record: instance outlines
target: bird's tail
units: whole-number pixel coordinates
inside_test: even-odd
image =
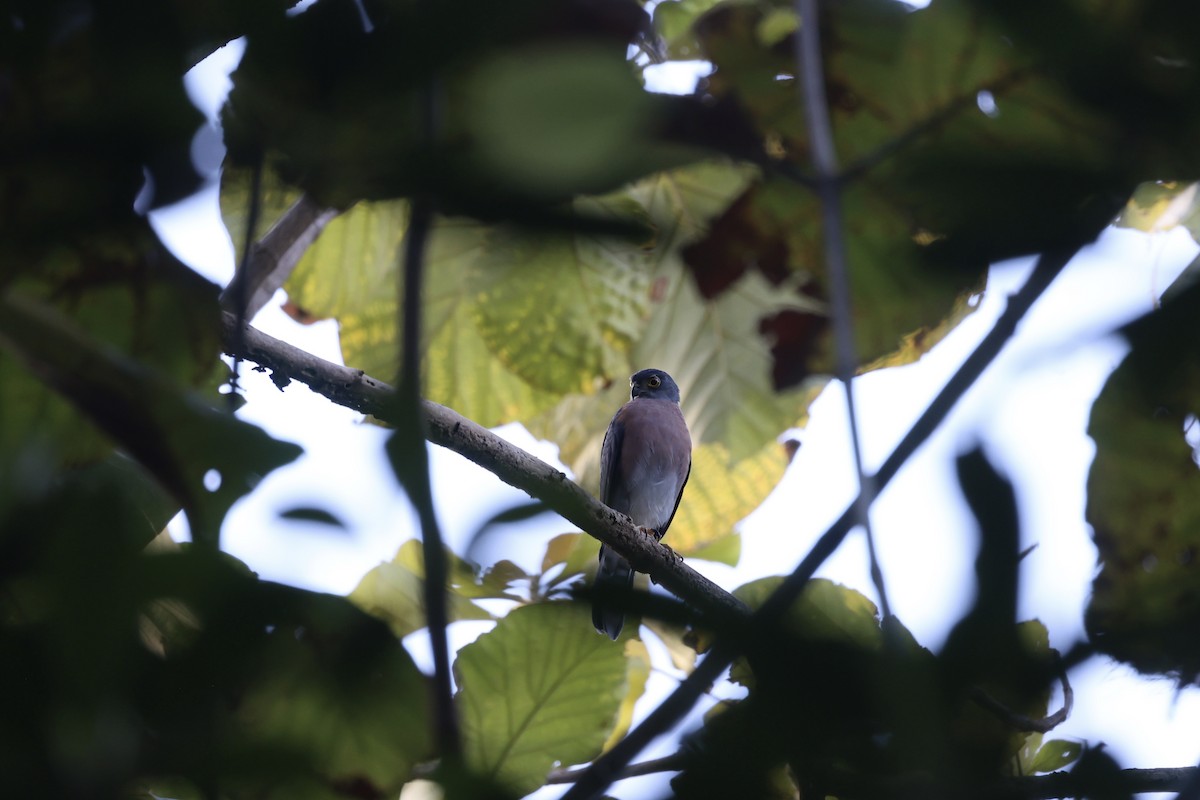
[[[593,589],[599,593],[611,595],[614,591],[629,589],[633,584],[634,570],[624,558],[602,545],[599,554],[599,565]],[[617,639],[623,627],[624,613],[607,606],[603,600],[593,599],[593,624],[598,632],[606,634],[613,640]]]

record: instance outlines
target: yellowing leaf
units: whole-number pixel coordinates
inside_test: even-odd
[[[645,644],[640,640],[632,637],[625,640],[625,652],[628,688],[627,693],[621,704],[615,727],[603,746],[603,751],[608,751],[626,735],[632,724],[634,707],[643,694],[651,669],[650,656]]]
[[[697,654],[694,648],[685,643],[686,628],[662,621],[650,618],[643,618],[642,625],[650,630],[662,643],[667,649],[672,663],[675,668],[689,674],[694,668]]]
[[[364,611],[386,622],[399,638],[426,626],[424,606],[424,567],[420,540],[411,539],[402,545],[392,562],[380,564],[365,575],[347,598]],[[496,596],[482,591],[471,568],[448,551],[451,576],[448,613],[451,621],[467,619],[485,620],[493,617],[470,601],[472,597]]]
[[[1119,227],[1127,227],[1146,232],[1166,231],[1180,224],[1184,224],[1195,239],[1200,233],[1200,211],[1197,207],[1197,189],[1200,184],[1171,181],[1156,181],[1139,185],[1114,224]]]

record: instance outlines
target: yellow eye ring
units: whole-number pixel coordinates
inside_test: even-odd
[[[648,385],[652,388],[658,388],[662,383],[661,379],[657,376],[651,376],[648,381]]]

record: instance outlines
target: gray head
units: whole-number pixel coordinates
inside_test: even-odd
[[[680,403],[680,391],[674,380],[665,371],[658,369],[644,369],[634,374],[630,379],[631,391],[631,399],[642,397],[652,399],[666,399],[676,403]]]

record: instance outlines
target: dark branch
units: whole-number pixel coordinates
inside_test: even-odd
[[[340,213],[337,209],[321,207],[305,194],[289,208],[260,240],[252,244],[232,280],[221,295],[222,308],[235,313],[242,312],[247,320],[252,319],[288,278],[304,253],[328,223]]]
[[[434,702],[438,750],[443,757],[456,759],[461,756],[461,743],[451,675],[451,658],[447,634],[448,616],[448,570],[440,527],[434,508],[427,450],[425,446],[420,374],[420,347],[423,298],[424,259],[433,219],[433,209],[429,198],[419,197],[412,201],[409,223],[403,242],[403,279],[399,321],[402,334],[402,360],[400,366],[400,385],[396,400],[396,429],[389,442],[388,451],[394,472],[408,494],[419,519],[426,579],[423,583],[423,599],[434,664]]]
[[[618,779],[637,777],[664,772],[672,772],[682,770],[686,764],[686,757],[681,753],[676,753],[665,757],[632,764],[621,772]],[[587,768],[553,770],[547,777],[546,784],[565,784],[572,783],[585,772]]]
[[[877,493],[865,471],[853,386],[858,360],[853,323],[851,294],[841,193],[843,182],[838,176],[838,164],[825,88],[817,0],[796,0],[796,14],[803,22],[796,41],[796,57],[802,90],[801,96],[821,204],[824,252],[834,329],[837,375],[844,388],[852,450],[859,487],[858,498],[855,505],[856,522],[863,527],[868,549],[871,577],[885,618],[892,614],[882,570],[878,561],[869,511]]]
[[[1017,731],[1046,733],[1066,721],[1070,714],[1073,704],[1073,693],[1065,669],[1059,675],[1064,697],[1063,706],[1056,712],[1045,717],[1033,718],[1013,711],[979,687],[974,687],[970,693],[973,701],[990,712],[1007,725]]]

